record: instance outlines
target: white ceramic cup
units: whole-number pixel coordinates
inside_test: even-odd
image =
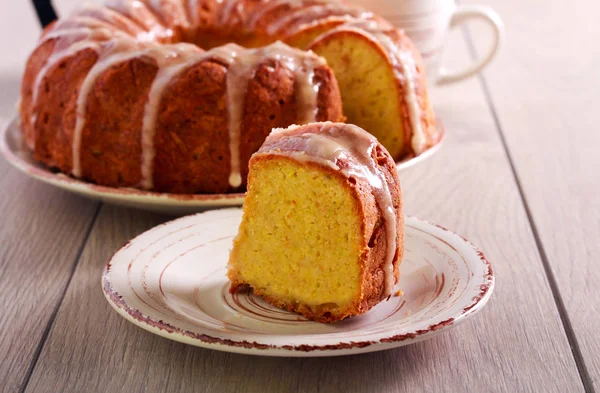
[[[457,5],[455,0],[350,0],[354,3],[381,15],[396,26],[404,29],[408,36],[412,39],[422,55],[429,81],[438,85],[456,82],[476,74],[489,64],[498,51],[503,35],[503,25],[501,19],[495,11],[488,7],[477,5]],[[449,70],[441,65],[441,55],[449,30],[471,19],[478,19],[488,24],[492,30],[492,40],[486,53],[463,70]]]

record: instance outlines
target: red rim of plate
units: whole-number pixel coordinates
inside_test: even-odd
[[[296,352],[305,352],[357,349],[379,344],[384,344],[405,342],[410,343],[419,341],[428,337],[434,333],[455,326],[464,321],[466,317],[479,311],[487,302],[492,294],[495,282],[494,271],[491,264],[485,255],[466,238],[440,225],[413,217],[409,219],[431,226],[448,233],[466,243],[478,257],[480,262],[486,267],[479,289],[479,293],[461,310],[460,314],[431,325],[426,328],[409,333],[394,335],[382,338],[378,341],[354,341],[323,345],[286,345],[280,346],[243,340],[239,341],[202,334],[179,328],[161,320],[154,319],[129,306],[118,292],[114,290],[109,278],[113,259],[124,249],[138,238],[145,235],[147,231],[139,235],[122,246],[105,266],[101,281],[103,292],[110,305],[117,311],[136,325],[151,332],[157,333],[151,329],[156,329],[169,334],[174,333],[199,341],[190,345],[210,347],[217,345],[232,349],[237,348],[252,349],[261,352],[267,350],[284,350],[290,357]],[[189,219],[189,215],[159,225],[164,226],[180,220]],[[271,356],[287,356],[284,354],[274,354]],[[264,355],[271,355],[265,351]],[[154,227],[148,231],[158,228]]]

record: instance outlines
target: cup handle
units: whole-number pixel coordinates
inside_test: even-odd
[[[485,67],[495,56],[499,48],[502,41],[504,27],[501,19],[497,13],[489,7],[477,5],[460,5],[452,16],[450,23],[450,28],[455,27],[471,19],[478,19],[484,21],[492,27],[493,36],[492,40],[492,44],[486,55],[477,60],[466,69],[461,71],[451,71],[443,67],[440,68],[436,84],[441,85],[455,82],[464,79],[477,73]]]

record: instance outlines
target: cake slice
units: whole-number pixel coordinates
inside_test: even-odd
[[[341,91],[344,115],[349,123],[355,124],[374,134],[396,160],[419,155],[436,143],[439,138],[430,101],[428,97],[425,75],[420,55],[412,42],[404,33],[383,20],[367,20],[357,19],[335,28],[316,38],[307,48],[325,58],[329,66],[333,69]]]
[[[273,130],[257,153],[250,160],[248,187],[241,224],[230,255],[228,270],[232,293],[247,286],[270,303],[319,322],[332,322],[363,313],[390,295],[399,277],[399,267],[403,252],[403,222],[401,192],[394,161],[385,148],[371,135],[357,126],[343,123],[322,122]]]

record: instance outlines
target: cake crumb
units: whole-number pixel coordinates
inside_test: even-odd
[[[398,297],[403,296],[403,291],[399,289],[400,290],[397,290],[394,294],[395,297]]]

